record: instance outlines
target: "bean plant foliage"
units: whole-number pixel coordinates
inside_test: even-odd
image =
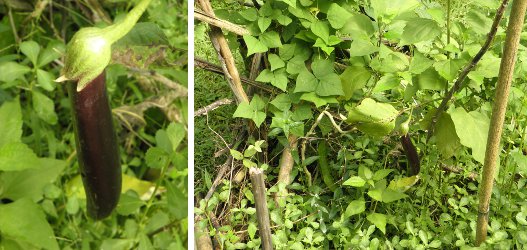
[[[187,86],[186,60],[187,34],[186,1],[154,0],[129,34],[113,45],[112,62],[106,69],[106,82],[118,140],[123,178],[123,185],[120,201],[110,217],[100,221],[94,221],[87,216],[85,195],[76,156],[71,104],[64,84],[55,82],[63,68],[66,44],[81,27],[104,27],[121,18],[133,7],[134,1],[8,1],[0,1],[0,141],[0,249],[183,249],[187,244],[187,191],[187,104],[186,93],[180,92],[168,83]]]
[[[250,132],[247,141],[229,144],[234,162],[231,174],[224,179],[210,199],[197,201],[196,214],[205,219],[195,225],[211,235],[214,243],[228,249],[257,249],[261,248],[250,181],[244,177],[249,166],[265,169],[273,244],[276,249],[429,249],[469,248],[474,246],[478,186],[485,153],[489,121],[510,7],[506,7],[489,50],[469,73],[443,113],[437,118],[429,140],[427,134],[438,106],[461,73],[484,45],[501,1],[357,0],[318,1],[314,0],[267,0],[215,6],[216,17],[243,26],[249,32],[242,36],[225,32],[242,74],[250,74],[252,58],[261,53],[265,59],[255,81],[266,88],[250,87],[250,102],[240,102],[228,121],[232,124],[254,124],[258,132]],[[522,36],[504,130],[503,147],[491,205],[489,238],[483,246],[495,249],[520,249],[527,245],[526,197],[527,151],[525,147],[527,122],[526,115],[525,75],[527,71],[527,40]],[[228,138],[238,138],[222,125],[225,121],[215,116],[212,110],[206,127],[196,127],[197,132],[218,128],[217,133]],[[212,185],[213,166],[207,165],[197,174],[206,180],[197,183],[196,192],[205,194]],[[290,150],[294,167],[290,174],[291,182],[285,184],[278,181],[286,150]],[[195,41],[207,40],[205,35],[199,23]],[[207,93],[197,85],[198,97]],[[226,146],[220,140],[216,146],[218,151]],[[210,222],[211,213],[217,218]],[[197,43],[196,50],[205,43]],[[195,151],[200,155],[200,144]],[[417,158],[411,156],[412,148]]]

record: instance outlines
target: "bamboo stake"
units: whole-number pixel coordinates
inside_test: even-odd
[[[492,192],[494,176],[496,171],[496,162],[498,158],[500,150],[500,142],[505,115],[507,107],[509,92],[513,75],[517,51],[527,6],[527,0],[514,0],[508,25],[503,55],[501,62],[495,97],[495,102],[493,106],[491,121],[489,129],[488,138],[484,163],[482,181],[480,185],[479,198],[478,219],[476,229],[476,247],[486,240],[489,209],[489,205]]]
[[[271,234],[271,229],[270,224],[269,213],[266,200],[266,191],[263,172],[260,168],[250,168],[249,172],[252,184],[255,203],[256,209],[256,216],[257,216],[259,232],[262,244],[262,250],[272,250],[273,248]]]

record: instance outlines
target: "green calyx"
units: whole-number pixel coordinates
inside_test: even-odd
[[[72,38],[67,47],[66,52],[65,65],[62,71],[62,75],[55,81],[60,82],[70,80],[78,81],[77,86],[77,91],[81,91],[85,86],[103,72],[103,71],[109,63],[111,58],[111,45],[128,33],[133,27],[146,9],[151,0],[141,0],[122,20],[104,28],[89,27],[80,29]]]

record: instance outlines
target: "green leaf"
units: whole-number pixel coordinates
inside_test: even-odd
[[[280,89],[285,92],[287,90],[287,86],[288,82],[287,75],[285,74],[285,70],[279,70],[275,72],[270,72],[272,71],[268,69],[264,69],[255,80],[257,81],[270,83],[274,86]]]
[[[371,222],[373,224],[385,234],[386,232],[386,222],[387,220],[386,215],[378,213],[372,213],[367,216],[367,220]]]
[[[489,31],[492,25],[493,20],[486,15],[484,14],[487,12],[472,10],[467,13],[466,17],[467,27],[470,27],[470,31],[473,31],[480,35],[486,35]]]
[[[38,67],[41,67],[61,57],[65,52],[65,48],[66,46],[60,41],[53,41],[49,43],[48,43],[47,47],[40,54],[38,60]]]
[[[22,124],[23,124],[20,104],[18,98],[12,101],[4,102],[2,106],[0,106],[0,123],[0,134],[3,136],[0,136],[0,147],[12,142],[20,142],[22,134]]]
[[[395,170],[392,169],[383,169],[376,171],[373,177],[373,180],[377,181],[382,179],[386,177],[389,174]]]
[[[264,33],[259,36],[260,41],[268,48],[278,48],[282,46],[282,43],[279,34],[275,31],[270,31]]]
[[[273,19],[265,17],[260,17],[257,22],[261,32],[265,32],[271,24]]]
[[[15,239],[17,241],[26,243],[36,248],[42,248],[52,250],[59,249],[55,236],[51,227],[48,223],[45,215],[39,206],[29,199],[21,199],[6,205],[0,205],[0,231],[3,237]]]
[[[472,149],[472,155],[474,159],[482,164],[484,163],[485,152],[490,121],[488,117],[484,114],[476,111],[472,111],[468,113],[461,107],[459,107],[449,112],[451,118],[454,124],[456,132],[461,144]]]
[[[374,24],[370,18],[364,14],[356,13],[352,13],[351,18],[348,18],[345,24],[341,30],[344,33],[349,33],[353,37],[357,37],[369,39],[369,37],[375,33],[375,29]]]
[[[275,97],[270,103],[274,106],[281,111],[286,111],[290,109],[291,107],[291,101],[290,97],[286,94],[282,93]]]
[[[383,76],[379,79],[379,80],[375,86],[372,91],[374,93],[383,92],[381,91],[391,90],[400,86],[401,84],[401,78],[398,76],[394,74],[387,74]]]
[[[447,60],[439,61],[435,63],[434,62],[434,67],[441,76],[449,81],[453,81],[456,78],[459,71],[463,66],[464,64],[464,60],[458,59],[451,59]]]
[[[39,86],[48,91],[53,91],[55,88],[56,84],[54,80],[55,78],[56,77],[52,74],[50,72],[39,69],[37,69],[37,80],[38,86]]]
[[[263,43],[261,42],[256,38],[250,35],[244,35],[243,38],[247,46],[247,56],[249,56],[256,53],[263,53],[268,51],[268,47]]]
[[[396,180],[392,180],[389,185],[388,188],[394,191],[398,191],[403,192],[407,191],[410,187],[414,186],[419,180],[420,179],[419,175],[413,175],[415,176],[405,177]]]
[[[330,32],[328,23],[324,21],[317,20],[311,24],[310,28],[313,33],[320,38],[327,44],[329,43],[329,38]]]
[[[449,114],[443,113],[435,126],[434,134],[436,138],[438,150],[444,157],[448,158],[454,155],[461,145],[460,140],[456,133],[455,126]],[[432,111],[435,112],[435,110]]]
[[[145,202],[141,200],[138,196],[138,195],[133,192],[128,192],[121,195],[119,201],[117,205],[116,210],[119,215],[131,215],[139,212],[139,208],[145,204]]]
[[[58,122],[58,118],[55,112],[54,103],[52,100],[45,95],[37,91],[33,91],[33,107],[38,116],[43,120],[49,124],[54,125]]]
[[[355,39],[351,44],[350,55],[351,56],[365,56],[379,51],[379,47],[376,46],[372,44],[370,40]]]
[[[360,177],[358,176],[355,176],[351,177],[347,180],[342,183],[342,185],[347,186],[359,187],[363,187],[366,183],[366,181]]]
[[[339,5],[335,3],[332,3],[329,8],[327,14],[328,21],[330,22],[331,26],[335,29],[341,29],[345,24],[348,19],[352,17],[352,14],[350,13]]]
[[[240,152],[236,150],[232,149],[230,149],[230,153],[233,158],[237,160],[242,160],[244,159],[244,155]]]
[[[314,103],[316,107],[320,107],[325,105],[329,103],[338,103],[338,100],[334,97],[322,97],[313,92],[303,93],[300,99],[303,100],[309,101]]]
[[[344,94],[339,76],[334,72],[333,63],[332,61],[328,60],[319,59],[314,61],[312,65],[313,74],[320,80],[315,91],[319,96],[345,95]]]
[[[346,209],[344,213],[344,218],[348,218],[354,215],[359,214],[364,212],[366,208],[365,205],[365,201],[363,200],[355,200],[351,202],[350,202]]]
[[[364,87],[368,82],[371,77],[371,73],[365,67],[361,66],[349,66],[340,76],[341,83],[344,95],[348,101],[352,97],[354,92]]]
[[[168,39],[163,30],[159,26],[158,24],[151,22],[140,22],[135,24],[131,30],[114,44],[112,49],[127,48],[134,46],[150,46],[165,45],[169,45]]]
[[[447,83],[445,80],[440,77],[437,71],[433,68],[429,68],[423,72],[414,76],[412,79],[412,82],[414,86],[421,90],[444,90]]]
[[[245,9],[239,12],[240,15],[245,19],[252,22],[257,20],[258,18],[258,14],[256,8],[247,8],[249,9]]]
[[[0,75],[0,81],[6,82],[8,83],[18,79],[23,79],[25,74],[31,71],[31,68],[28,67],[14,62],[2,62],[4,63],[0,63],[0,72],[2,72]]]
[[[384,136],[389,134],[395,127],[395,119],[399,113],[392,105],[383,103],[377,103],[374,99],[367,98],[362,101],[360,105],[350,110],[348,117],[346,121],[351,124],[356,126],[359,130],[367,134],[374,136]]]
[[[279,0],[277,1],[283,2],[294,8],[296,8],[296,0]]]
[[[285,67],[285,63],[278,55],[274,54],[269,54],[268,57],[269,62],[271,66],[271,71],[275,71],[277,69]]]
[[[297,77],[296,84],[294,92],[296,93],[301,92],[314,92],[316,89],[318,85],[318,81],[314,75],[305,68],[298,75]]]
[[[406,45],[413,44],[424,41],[429,41],[435,38],[441,34],[441,30],[437,23],[434,20],[422,18],[415,18],[408,21],[406,25],[402,34],[401,41],[401,45]]]
[[[0,175],[0,179],[4,189],[0,193],[0,198],[8,198],[12,200],[17,200],[25,197],[30,198],[34,201],[38,201],[41,199],[44,192],[44,187],[48,184],[54,182],[62,172],[66,166],[66,161],[47,158],[42,158],[35,161],[35,165],[30,169],[19,171],[5,172]]]
[[[186,202],[181,202],[187,199],[186,195],[182,189],[176,187],[175,183],[169,181],[165,181],[167,189],[167,193],[168,208],[169,212],[173,215],[174,219],[181,220],[187,217],[188,206]]]
[[[173,153],[174,152],[175,152],[177,148],[180,144],[185,138],[187,133],[184,125],[180,123],[176,123],[172,122],[173,123],[170,123],[166,130],[167,134],[168,137],[171,143]]]
[[[166,151],[158,147],[152,147],[147,150],[145,157],[146,163],[150,168],[157,169],[161,169],[165,166],[168,165],[169,159],[169,157]]]
[[[35,66],[37,65],[37,61],[40,50],[40,47],[37,42],[33,41],[25,41],[20,44],[20,49],[23,54],[26,55]]]
[[[265,103],[258,95],[254,95],[250,103],[244,102],[240,103],[237,108],[233,115],[233,117],[238,117],[250,119],[254,121],[257,127],[258,127],[262,124],[266,117],[265,113],[261,111],[265,108]]]
[[[415,51],[411,61],[409,71],[414,74],[419,74],[423,72],[433,65],[433,61],[429,59],[424,55],[421,53],[417,51]]]
[[[36,155],[27,145],[20,142],[10,142],[0,147],[0,171],[16,171],[33,168],[40,167],[39,160]]]

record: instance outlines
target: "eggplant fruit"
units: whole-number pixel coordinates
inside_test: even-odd
[[[119,151],[115,132],[112,119],[112,115],[107,94],[105,79],[105,73],[104,71],[85,86],[81,91],[77,91],[77,82],[68,82],[68,91],[72,105],[73,115],[73,120],[76,142],[77,156],[84,187],[86,195],[88,215],[95,220],[99,220],[109,216],[118,203],[121,191],[121,185],[122,181],[121,172]]]
[[[416,175],[420,173],[420,161],[419,156],[415,147],[413,144],[411,139],[408,134],[404,134],[406,135],[401,136],[401,143],[403,147],[405,155],[407,156],[409,169],[409,173],[411,176]]]

